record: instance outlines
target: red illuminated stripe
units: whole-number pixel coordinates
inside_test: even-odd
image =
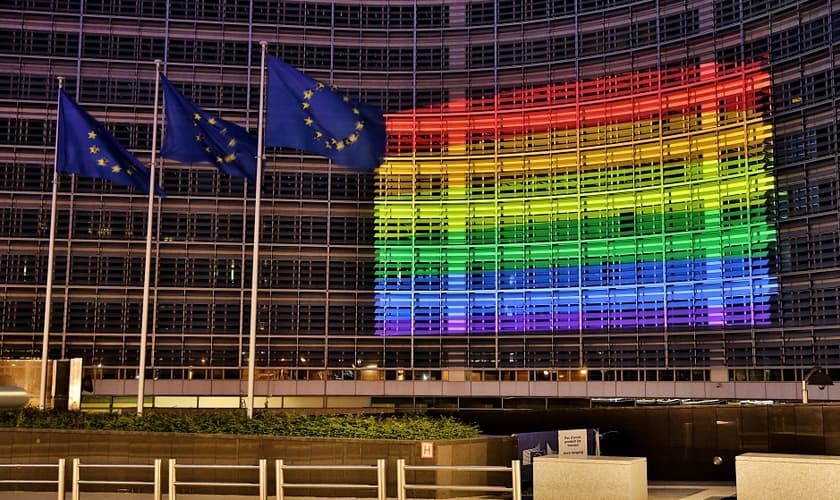
[[[547,104],[535,105],[519,92],[524,107],[513,109],[500,109],[499,104],[508,98],[503,94],[495,98],[495,109],[470,112],[472,100],[452,101],[439,106],[387,115],[388,134],[394,139],[409,136],[420,143],[443,147],[449,145],[466,144],[480,136],[485,140],[496,140],[517,135],[546,133],[552,130],[565,130],[641,121],[651,121],[709,111],[721,113],[743,112],[757,109],[765,98],[770,86],[770,76],[755,63],[744,65],[737,71],[719,71],[716,64],[708,63],[699,66],[700,79],[685,86],[611,98],[609,94],[594,95],[590,88],[607,88],[606,79],[589,80],[571,84],[550,85],[525,91]],[[546,94],[552,95],[554,99],[545,99]]]

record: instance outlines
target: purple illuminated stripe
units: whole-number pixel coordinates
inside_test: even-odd
[[[496,331],[495,320],[499,322],[499,331],[505,333],[527,333],[566,330],[577,330],[582,316],[578,313],[556,313],[552,314],[541,314],[500,316],[444,318],[428,321],[403,319],[394,321],[377,321],[377,330],[387,335],[410,335],[413,331],[415,335],[464,334],[492,334]],[[667,313],[668,326],[692,326],[757,325],[767,325],[770,321],[770,304],[761,304],[751,307],[747,305],[728,307],[669,309]],[[666,319],[661,311],[606,311],[599,313],[595,312],[583,314],[583,329],[625,328],[646,327],[664,327]]]

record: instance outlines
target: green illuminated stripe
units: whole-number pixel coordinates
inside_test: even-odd
[[[679,212],[660,214],[630,214],[626,217],[586,218],[582,220],[570,219],[497,227],[495,219],[482,223],[469,220],[470,230],[456,231],[443,220],[436,221],[423,228],[417,226],[414,237],[403,236],[398,232],[384,232],[377,243],[389,245],[424,246],[440,244],[504,244],[545,241],[587,240],[631,236],[640,236],[732,227],[741,227],[748,222],[752,224],[769,222],[767,206],[760,205],[753,207],[741,206],[723,213],[719,210]],[[385,223],[383,227],[386,231],[390,227]]]
[[[415,276],[485,271],[522,269],[528,267],[572,266],[666,260],[677,260],[766,255],[775,234],[774,227],[765,222],[754,224],[741,224],[736,227],[720,228],[654,236],[626,237],[587,241],[544,242],[478,246],[407,246],[405,241],[399,239],[394,247],[388,242],[379,242],[376,249],[377,264],[376,277],[383,278],[412,270]],[[524,266],[525,261],[534,266]]]

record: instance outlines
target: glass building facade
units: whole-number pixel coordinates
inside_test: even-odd
[[[360,174],[315,156],[274,148],[267,149],[262,196],[257,339],[257,392],[266,406],[399,404],[500,406],[506,398],[679,397],[796,399],[802,374],[819,365],[840,378],[840,237],[835,47],[840,47],[840,2],[824,1],[439,0],[325,1],[233,0],[7,0],[0,13],[0,358],[40,359],[44,322],[58,76],[65,76],[65,89],[146,163],[151,157],[156,58],[162,60],[167,77],[193,102],[256,133],[259,102],[260,40],[267,40],[269,53],[387,113],[387,159],[373,174]],[[207,165],[161,161],[157,172],[168,197],[155,207],[147,385],[150,404],[166,405],[166,397],[240,397],[246,375],[250,311],[254,188]],[[148,197],[104,180],[60,176],[49,358],[81,357],[100,397],[130,397],[138,371]]]

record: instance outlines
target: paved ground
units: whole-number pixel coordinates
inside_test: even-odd
[[[721,500],[735,497],[735,486],[730,484],[662,483],[654,482],[649,485],[649,498],[655,500]],[[81,492],[80,500],[153,500],[153,495],[149,494],[125,493],[90,493]],[[0,500],[56,500],[56,493],[11,492],[0,492]],[[234,495],[200,495],[180,494],[176,496],[180,500],[256,500],[257,495],[248,496]],[[358,500],[354,498],[343,497],[319,498],[292,496],[285,496],[289,500]],[[479,500],[492,499],[497,500],[504,497],[485,496],[464,498],[460,500]],[[275,495],[269,495],[269,500],[275,500]],[[168,496],[164,493],[161,498],[168,500]],[[69,491],[65,499],[71,499]]]
[[[654,482],[649,484],[648,493],[650,499],[663,500],[718,500],[735,497],[736,489],[735,484],[717,484],[661,483]]]

